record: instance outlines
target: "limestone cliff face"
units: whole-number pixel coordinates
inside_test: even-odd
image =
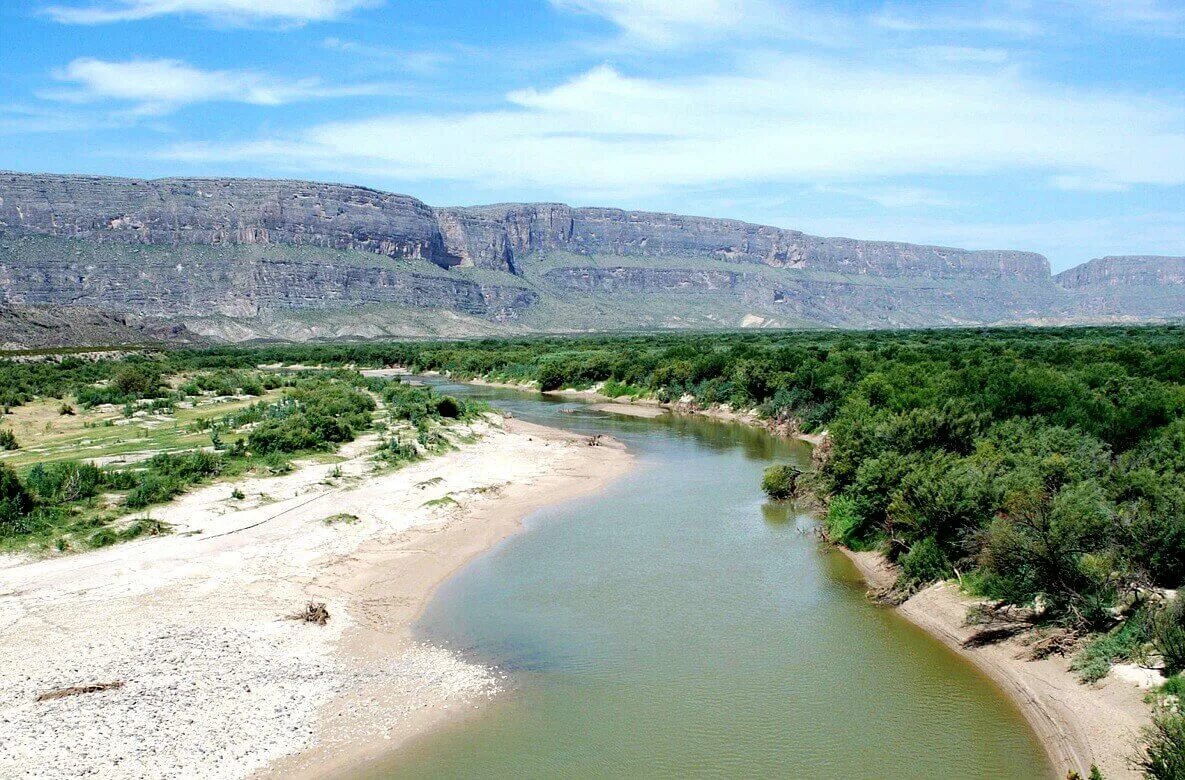
[[[306,182],[241,179],[178,179],[142,180],[105,177],[11,174],[0,174],[0,231],[92,240],[102,242],[177,245],[285,244],[361,250],[392,257],[425,259],[445,267],[458,262],[445,251],[432,209],[414,198],[357,187]]]
[[[445,268],[460,264],[519,273],[526,256],[556,249],[577,254],[702,258],[849,274],[1042,281],[1050,276],[1044,257],[1028,252],[982,251],[811,236],[800,232],[736,221],[604,208],[574,208],[561,204],[506,204],[476,207],[432,209],[415,198],[353,186],[294,181],[239,179],[167,179],[154,180],[0,173],[0,231],[121,243],[222,245],[283,244],[366,251],[390,257],[423,259]]]
[[[1054,277],[1055,282],[1068,289],[1083,289],[1100,286],[1123,287],[1134,287],[1150,285],[1185,285],[1185,257],[1145,256],[1109,256],[1093,260],[1063,272]]]
[[[433,209],[415,198],[347,185],[244,179],[135,179],[0,173],[0,307],[88,307],[114,314],[166,318],[223,338],[369,337],[677,327],[736,327],[749,323],[849,327],[886,327],[1159,319],[1185,316],[1185,258],[1102,258],[1052,278],[1045,257],[1024,251],[987,251],[823,237],[740,221],[543,203]]]
[[[718,259],[727,261],[839,273],[930,278],[1010,279],[1039,282],[1050,279],[1049,262],[1039,254],[1013,251],[972,251],[952,248],[810,236],[800,232],[730,220],[603,208],[574,208],[558,204],[505,204],[470,208],[437,209],[438,218],[450,224],[446,247],[477,265],[513,269],[519,265],[518,258],[531,253],[558,249],[578,254]]]
[[[1137,256],[1111,256],[1093,260],[1059,274],[1053,280],[1074,295],[1077,311],[1081,316],[1111,319],[1168,319],[1185,317],[1185,257]]]

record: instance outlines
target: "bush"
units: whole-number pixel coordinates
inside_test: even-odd
[[[1078,673],[1084,682],[1095,682],[1107,676],[1113,663],[1132,661],[1136,655],[1140,653],[1148,641],[1150,630],[1147,614],[1142,610],[1134,613],[1118,627],[1107,633],[1096,636],[1074,657],[1070,668]]]
[[[162,503],[170,500],[184,491],[184,484],[175,478],[149,473],[143,477],[142,481],[125,496],[123,503],[125,507],[132,509],[141,509],[157,503]]]
[[[794,497],[796,493],[797,481],[801,473],[798,468],[790,464],[775,464],[765,469],[761,486],[763,491],[771,498],[775,500],[786,500]]]
[[[0,451],[12,451],[20,448],[14,433],[8,429],[0,429]]]
[[[0,535],[4,535],[21,532],[21,524],[23,519],[33,509],[33,501],[13,470],[6,465],[0,463]]]
[[[40,501],[47,503],[68,503],[97,495],[106,482],[106,476],[100,468],[89,462],[63,461],[47,465],[39,463],[32,467],[25,479],[25,485]]]
[[[918,583],[926,583],[945,579],[950,576],[951,570],[950,564],[943,553],[934,537],[927,537],[921,541],[915,543],[906,555],[902,557],[900,562],[905,575],[910,581]]]
[[[833,542],[855,550],[862,549],[866,546],[863,536],[863,519],[858,511],[854,500],[845,496],[839,496],[832,500],[824,520],[824,527],[827,537]]]
[[[1136,767],[1142,771],[1145,777],[1151,780],[1182,780],[1185,776],[1185,715],[1169,712],[1162,712],[1154,716],[1152,725],[1145,728],[1143,733],[1146,744],[1136,762]]]
[[[1185,671],[1185,598],[1179,595],[1156,613],[1151,622],[1152,642],[1157,651],[1163,656],[1166,674],[1173,675]]]

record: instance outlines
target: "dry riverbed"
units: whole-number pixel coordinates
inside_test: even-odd
[[[585,438],[510,420],[504,428],[482,425],[480,440],[448,454],[392,472],[375,470],[368,454],[374,438],[364,438],[343,449],[344,462],[333,465],[307,463],[290,475],[203,486],[151,514],[174,525],[174,533],[82,554],[35,560],[0,558],[0,778],[223,778],[318,775],[371,757],[451,716],[471,710],[498,690],[498,673],[412,639],[410,627],[436,586],[467,561],[514,531],[524,515],[546,504],[597,489],[626,470],[630,456],[612,440],[592,448]],[[309,601],[326,604],[330,618],[324,626],[292,619]],[[110,686],[39,701],[38,696],[76,686]],[[246,498],[232,499],[232,486]]]

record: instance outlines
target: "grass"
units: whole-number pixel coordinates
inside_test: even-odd
[[[460,503],[450,494],[446,494],[446,495],[424,502],[423,507],[429,507],[434,508],[458,505]]]

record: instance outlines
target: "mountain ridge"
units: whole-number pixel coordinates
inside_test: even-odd
[[[1180,258],[1100,258],[1054,276],[1045,256],[1018,250],[982,250],[819,236],[736,220],[552,203],[513,203],[435,208],[414,197],[365,187],[286,179],[194,178],[130,179],[114,177],[0,172],[0,304],[51,307],[90,306],[119,314],[172,318],[200,335],[226,339],[432,336],[677,327],[916,327],[986,324],[1156,320],[1185,316],[1185,262]]]

